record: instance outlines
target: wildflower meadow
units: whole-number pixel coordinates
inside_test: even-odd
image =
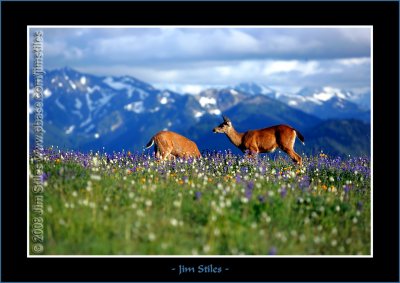
[[[63,151],[56,148],[48,148],[43,153],[43,174],[40,179],[44,186],[44,213],[43,217],[44,243],[44,255],[180,255],[184,256],[203,255],[261,255],[370,255],[371,241],[371,166],[369,157],[332,157],[321,153],[314,156],[303,155],[303,163],[301,167],[292,163],[287,157],[278,154],[276,159],[264,154],[254,158],[228,152],[203,152],[202,157],[198,159],[163,161],[156,160],[151,152],[142,153],[120,152],[109,153],[103,152],[82,153],[77,151]],[[30,187],[36,162],[32,156],[30,162]]]

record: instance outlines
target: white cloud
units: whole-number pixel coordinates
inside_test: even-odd
[[[235,85],[240,82],[250,81],[261,83],[268,85],[283,85],[286,87],[299,87],[307,85],[336,85],[345,84],[347,88],[348,86],[358,87],[369,86],[370,82],[370,64],[351,64],[345,63],[341,60],[306,61],[294,60],[256,60],[234,61],[215,62],[204,64],[189,63],[183,66],[172,66],[168,69],[161,68],[155,69],[151,67],[129,67],[121,65],[109,67],[107,66],[87,66],[78,70],[99,75],[130,75],[147,82],[155,84],[159,87],[168,89],[179,92],[197,93],[199,89],[203,89],[204,85],[210,86],[215,85]],[[353,62],[359,62],[354,59]]]
[[[130,75],[147,82],[162,85],[180,85],[181,90],[191,93],[198,92],[203,85],[230,85],[245,81],[253,81],[271,85],[283,85],[290,88],[314,84],[343,85],[361,88],[370,85],[370,28],[248,28],[166,28],[94,29],[45,29],[46,68],[58,68],[67,65],[84,72],[107,76],[112,75]]]
[[[84,50],[78,47],[73,46],[69,46],[66,42],[60,41],[48,41],[50,42],[45,42],[44,49],[45,54],[46,58],[50,57],[58,57],[59,59],[68,60],[76,60],[81,59],[85,56]]]
[[[368,28],[342,28],[337,30],[347,39],[354,43],[359,43],[359,42],[367,44],[369,44],[371,37],[371,30]]]
[[[350,58],[338,60],[339,63],[346,66],[360,65],[363,64],[370,64],[370,58],[366,58],[365,57],[361,58]]]
[[[45,29],[48,55],[64,55],[69,59],[83,59],[117,63],[126,62],[134,62],[143,64],[147,60],[174,60],[181,59],[194,60],[198,59],[203,60],[226,60],[242,58],[252,59],[256,58],[269,59],[300,60],[322,58],[358,57],[369,56],[370,42],[370,28],[364,28],[232,28],[146,28],[130,27],[132,28],[100,29],[80,28],[64,29]]]
[[[208,84],[190,84],[170,83],[155,83],[152,85],[158,89],[165,90],[170,90],[178,93],[197,94],[204,90],[212,88],[220,89],[228,86],[225,84],[212,84],[214,85]]]
[[[265,69],[264,67],[263,74],[265,74],[267,76],[272,74],[284,72],[288,72],[298,70],[299,66],[299,62],[296,60],[292,60],[290,61],[274,61],[266,64]]]

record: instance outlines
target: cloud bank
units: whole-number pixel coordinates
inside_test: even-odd
[[[252,81],[279,87],[293,88],[305,86],[314,86],[329,85],[341,88],[369,88],[371,78],[371,31],[369,27],[343,28],[273,28],[269,27],[249,28],[177,28],[173,27],[155,28],[132,28],[48,28],[44,30],[46,68],[51,69],[66,66],[99,75],[130,75],[153,84],[185,84],[193,86],[206,85],[230,85],[246,81]]]

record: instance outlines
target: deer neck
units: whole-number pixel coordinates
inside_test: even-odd
[[[244,133],[239,133],[232,127],[225,133],[229,139],[234,145],[238,147],[242,144],[242,140]]]

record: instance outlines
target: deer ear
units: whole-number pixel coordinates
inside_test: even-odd
[[[230,119],[225,116],[223,116],[224,123],[225,122],[231,122]]]

